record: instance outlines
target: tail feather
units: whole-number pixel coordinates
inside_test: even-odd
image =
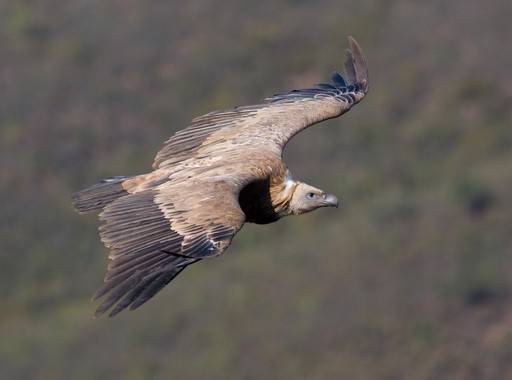
[[[123,182],[131,177],[128,176],[117,176],[119,177],[114,177],[103,180],[101,182],[83,190],[76,192],[72,197],[74,206],[77,211],[81,213],[101,209],[119,197],[129,194],[122,186]]]

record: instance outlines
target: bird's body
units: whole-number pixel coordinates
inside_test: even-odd
[[[294,180],[282,159],[282,152],[289,139],[308,126],[343,114],[362,99],[368,90],[368,79],[366,63],[356,42],[349,37],[350,48],[346,65],[347,82],[337,72],[333,76],[333,83],[272,97],[261,104],[210,113],[193,120],[190,126],[172,136],[158,153],[151,173],[129,177],[114,177],[75,194],[75,206],[79,212],[103,209],[99,218],[105,222],[100,228],[101,239],[110,250],[108,271],[103,288],[98,291],[96,298],[109,293],[109,297],[97,310],[98,316],[115,305],[110,314],[114,315],[129,306],[132,310],[147,301],[187,266],[202,259],[221,254],[245,222],[261,224],[272,223],[285,216],[302,214],[320,207],[337,206],[338,202],[335,197],[307,184]]]

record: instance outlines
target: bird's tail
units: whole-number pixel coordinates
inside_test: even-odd
[[[132,177],[126,176],[118,176],[102,180],[101,182],[83,190],[77,192],[72,196],[74,208],[81,213],[101,209],[116,199],[129,193],[123,188],[123,182]]]

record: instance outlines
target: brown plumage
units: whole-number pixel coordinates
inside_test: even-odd
[[[190,126],[172,136],[158,153],[153,164],[154,171],[148,174],[107,179],[74,195],[74,207],[80,212],[102,209],[100,219],[104,222],[100,229],[101,240],[110,249],[108,270],[103,287],[96,293],[95,299],[109,294],[95,314],[100,315],[111,308],[110,317],[128,307],[133,310],[151,298],[187,266],[205,258],[217,256],[225,250],[245,222],[263,224],[273,222],[287,215],[299,215],[321,207],[338,206],[336,197],[304,183],[293,180],[282,159],[282,152],[289,139],[302,130],[321,121],[340,116],[360,101],[368,91],[368,75],[366,62],[356,41],[350,37],[345,66],[346,80],[338,73],[333,73],[333,83],[270,97],[260,104],[213,112],[194,119]]]

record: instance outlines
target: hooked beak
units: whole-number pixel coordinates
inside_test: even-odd
[[[338,208],[338,204],[339,205],[337,197],[331,194],[326,194],[324,198],[324,201],[325,207],[334,207]]]

